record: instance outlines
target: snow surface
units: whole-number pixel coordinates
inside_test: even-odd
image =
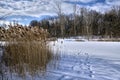
[[[120,80],[120,49],[120,42],[102,42],[92,41],[88,41],[84,39],[81,41],[75,41],[77,40],[73,38],[71,39],[59,39],[55,41],[52,41],[48,44],[50,45],[52,50],[54,54],[58,54],[59,58],[60,59],[56,60],[55,59],[48,64],[46,68],[47,68],[46,73],[43,75],[41,75],[37,74],[31,77],[31,76],[26,73],[26,80]],[[17,74],[12,73],[12,79],[11,78],[11,77],[8,73],[7,75],[9,79],[10,80],[23,80],[22,79],[22,78],[15,75]],[[52,64],[50,63],[57,64],[56,67],[51,67]]]
[[[54,46],[53,48],[53,52],[57,52],[63,54],[61,55],[65,54],[74,56],[74,55],[78,57],[79,55],[81,59],[82,63],[84,63],[84,64],[80,64],[74,67],[74,70],[77,70],[84,71],[85,69],[87,74],[92,74],[91,77],[92,75],[92,80],[120,80],[120,50],[119,51],[120,47],[120,42],[105,42],[101,41],[103,42],[91,41],[84,40],[82,41],[76,41],[76,39],[59,39],[56,41],[54,41],[49,44]],[[89,69],[90,70],[87,70],[86,71],[86,67]],[[79,68],[81,66],[84,68]],[[86,57],[88,56],[88,58],[84,58]],[[90,79],[86,79],[84,80],[88,80]],[[87,65],[84,65],[85,63]],[[66,65],[68,65],[67,63]]]

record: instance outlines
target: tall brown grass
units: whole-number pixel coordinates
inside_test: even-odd
[[[50,60],[52,60],[53,55],[50,50],[48,46],[45,46],[47,45],[43,42],[10,42],[6,44],[4,50],[5,48],[2,61],[4,62],[4,63],[9,69],[12,74],[12,72],[16,73],[21,76],[24,76],[27,71],[30,75],[33,75],[38,72],[37,71],[41,72],[39,71],[44,72],[46,70],[47,62],[48,64]]]

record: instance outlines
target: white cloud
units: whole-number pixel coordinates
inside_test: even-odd
[[[1,0],[3,1],[0,1],[0,5],[1,4],[4,6],[0,6],[0,15],[4,13],[12,12],[12,15],[24,15],[38,17],[44,14],[44,15],[48,15],[49,14],[50,15],[55,14],[54,8],[53,5],[54,3],[55,5],[54,0],[41,0],[37,1],[39,0],[33,1],[26,1],[28,0],[24,1],[23,0],[19,1],[9,0],[5,1]],[[66,4],[61,5],[65,8],[69,8],[68,7],[70,8],[70,6]],[[68,9],[67,10],[68,12]]]
[[[9,21],[0,20],[0,25],[6,24],[7,26],[9,23]]]
[[[105,3],[97,3],[92,6],[89,7],[92,9],[103,13],[110,10],[112,10],[110,9],[114,6],[120,6],[120,0],[105,0]]]
[[[9,24],[14,25],[13,21],[1,20],[0,21],[0,26],[5,27],[7,30],[8,26],[9,25],[11,25]],[[18,22],[19,24],[24,25],[26,25],[20,22]]]
[[[64,3],[64,1],[78,1],[84,3],[94,2],[97,0],[17,0],[19,1],[15,0],[0,0],[0,15],[6,14],[11,12],[12,14],[10,15],[22,15],[26,16],[39,17],[44,15],[48,15],[53,16],[51,15],[56,15],[56,13],[55,8],[54,8],[56,4],[55,3],[56,1],[60,3],[61,3],[62,9],[63,12],[67,14],[70,13],[74,12],[73,11],[73,6],[72,4]],[[102,12],[107,10],[111,7],[109,6],[116,5],[120,5],[120,0],[106,0],[105,3],[98,3],[91,6],[87,5],[89,6],[84,6],[92,9],[94,10],[101,11],[102,11]]]
[[[88,7],[91,8],[89,9],[95,10],[99,12],[103,13],[109,10],[110,10],[111,7],[112,6],[108,5],[102,3],[98,3],[96,4]]]
[[[113,5],[111,6],[115,5],[120,6],[120,0],[106,0],[106,4]]]

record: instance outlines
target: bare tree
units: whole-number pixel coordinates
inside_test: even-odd
[[[93,16],[88,9],[84,8],[81,9],[81,10],[83,18],[83,23],[81,24],[85,25],[83,27],[83,31],[85,35],[86,36],[87,36],[88,41],[89,39],[92,34],[92,26]]]
[[[63,38],[64,34],[64,29],[65,31],[64,26],[64,22],[65,18],[64,20],[64,15],[62,11],[62,2],[61,1],[57,2],[59,1],[55,1],[55,3],[54,7],[57,14],[59,18],[60,23],[61,35]]]
[[[73,28],[74,32],[74,35],[76,35],[76,9],[77,5],[75,3],[73,6],[73,10],[74,22]]]

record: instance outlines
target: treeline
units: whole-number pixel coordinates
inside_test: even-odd
[[[75,7],[73,14],[69,15],[65,15],[64,13],[59,13],[57,18],[51,18],[40,21],[34,20],[30,22],[30,26],[36,26],[43,27],[43,28],[48,30],[51,36],[57,37],[61,37],[62,35],[62,37],[77,36],[87,36],[88,38],[91,37],[96,36],[113,38],[112,37],[116,38],[120,37],[120,7],[112,7],[111,10],[107,11],[104,13],[98,12],[94,10],[90,10],[85,8],[80,8],[78,12]]]

